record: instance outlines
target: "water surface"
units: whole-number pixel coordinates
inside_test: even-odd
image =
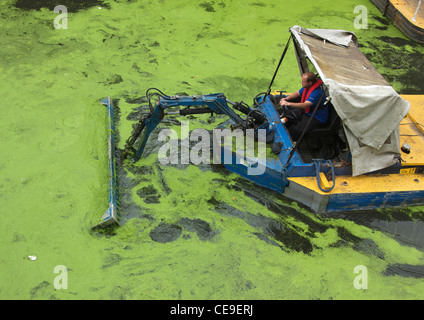
[[[73,7],[69,0],[68,29],[55,29],[52,4],[32,9],[16,8],[12,0],[0,3],[0,86],[2,118],[1,123],[0,202],[2,206],[0,264],[0,298],[8,299],[422,299],[424,290],[422,207],[403,209],[317,215],[272,192],[255,186],[217,166],[161,165],[157,160],[157,130],[143,160],[136,164],[127,164],[120,172],[122,226],[106,233],[90,231],[107,208],[107,127],[106,110],[98,101],[110,95],[119,107],[119,148],[123,145],[145,103],[143,97],[147,88],[156,87],[168,94],[182,93],[195,94],[222,92],[231,100],[251,103],[253,97],[267,88],[293,25],[315,28],[335,28],[355,31],[366,55],[399,93],[424,93],[423,68],[424,47],[407,39],[368,1],[305,1],[301,8],[296,1],[166,1],[93,1],[94,6],[87,8]],[[300,80],[297,64],[291,47],[273,87],[291,91],[299,89]],[[368,8],[368,30],[355,30],[353,10],[359,4]],[[190,127],[213,129],[222,119],[203,115],[190,118]],[[68,289],[54,289],[56,265],[68,267]],[[368,289],[354,288],[355,267],[361,265],[368,269]],[[175,117],[159,125],[179,130],[180,119]],[[27,259],[30,254],[38,258],[34,261]]]

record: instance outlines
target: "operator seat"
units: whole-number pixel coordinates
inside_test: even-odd
[[[339,136],[339,130],[341,126],[341,120],[333,106],[330,101],[327,106],[329,109],[329,119],[327,125],[323,127],[310,130],[307,130],[304,137],[307,144],[310,149],[314,149],[318,150],[320,154],[323,159],[331,159],[338,155],[340,151],[344,146],[344,142]]]

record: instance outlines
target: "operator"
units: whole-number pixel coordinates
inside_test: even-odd
[[[293,93],[286,97],[283,97],[280,101],[280,105],[286,109],[288,106],[288,113],[293,113],[296,117],[288,117],[289,119],[286,125],[293,140],[296,141],[299,139],[320,99],[321,99],[320,108],[317,110],[308,127],[309,130],[325,126],[328,121],[329,115],[329,109],[327,105],[324,106],[326,99],[323,89],[321,88],[322,80],[318,79],[314,73],[310,72],[307,72],[302,75],[302,88],[298,91]],[[291,101],[299,98],[300,96],[301,98],[300,102],[291,102]],[[323,99],[320,98],[324,94]]]

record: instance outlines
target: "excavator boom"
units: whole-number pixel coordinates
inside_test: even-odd
[[[138,161],[142,155],[147,141],[151,133],[165,116],[165,110],[169,108],[178,107],[187,107],[180,110],[176,113],[183,116],[192,114],[213,113],[226,115],[234,122],[235,126],[246,129],[249,122],[241,118],[229,105],[230,104],[236,109],[246,114],[251,115],[253,120],[262,123],[266,121],[266,117],[255,110],[242,103],[234,103],[227,99],[224,94],[220,93],[216,94],[185,96],[168,96],[156,93],[159,97],[153,109],[150,102],[151,97],[147,96],[151,107],[150,113],[141,117],[137,126],[130,137],[126,142],[123,158],[127,158],[131,153],[135,162]],[[136,140],[138,146],[136,147]]]

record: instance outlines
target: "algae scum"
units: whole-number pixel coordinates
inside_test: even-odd
[[[314,214],[272,192],[258,187],[215,165],[162,165],[158,160],[158,132],[169,127],[180,133],[182,117],[173,116],[165,119],[152,134],[142,160],[136,164],[126,160],[119,172],[122,226],[103,232],[91,231],[107,207],[108,188],[106,108],[98,102],[109,95],[119,108],[118,147],[122,148],[140,114],[148,110],[144,96],[147,87],[156,87],[170,95],[178,93],[199,94],[223,91],[230,100],[250,102],[253,97],[267,88],[288,36],[287,29],[296,24],[312,28],[335,28],[355,31],[366,55],[400,93],[424,93],[422,76],[424,48],[408,40],[367,1],[321,1],[319,7],[312,1],[305,1],[305,8],[299,8],[296,1],[161,1],[62,1],[68,8],[68,29],[54,29],[54,1],[8,1],[0,2],[0,91],[2,99],[0,186],[2,210],[0,262],[0,298],[7,299],[420,299],[424,297],[424,225],[422,208],[344,213],[325,216]],[[299,76],[293,52],[289,50],[274,87],[292,91],[299,87]],[[211,130],[227,119],[217,116],[201,115],[189,117],[190,129],[203,128]],[[357,4],[368,7],[369,30],[353,30],[354,8]],[[367,267],[367,289],[356,289],[354,284],[357,266]],[[66,289],[58,279],[57,266],[67,267]],[[276,12],[285,13],[280,19]]]

